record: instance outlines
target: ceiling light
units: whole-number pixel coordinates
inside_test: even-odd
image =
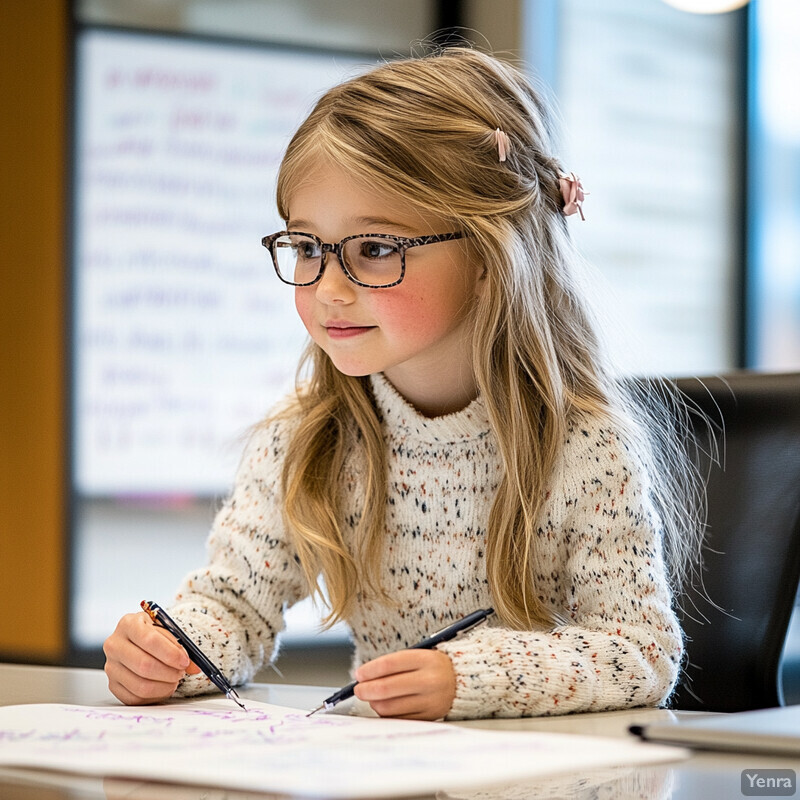
[[[684,11],[703,14],[719,13],[731,11],[744,6],[749,0],[664,0],[667,4]]]

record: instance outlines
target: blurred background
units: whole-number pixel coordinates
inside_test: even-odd
[[[102,663],[100,645],[120,617],[146,598],[168,605],[183,574],[205,560],[205,540],[216,509],[229,489],[247,430],[291,384],[303,337],[289,291],[276,280],[259,239],[282,226],[274,207],[274,174],[289,135],[322,90],[376,62],[419,51],[424,43],[467,41],[524,67],[557,109],[558,152],[588,189],[585,224],[572,217],[570,226],[587,261],[585,280],[622,373],[709,376],[738,369],[800,370],[800,92],[800,5],[782,0],[740,2],[637,0],[78,0],[9,0],[0,7],[3,182],[0,221],[0,576],[0,660],[96,666]],[[344,627],[318,632],[319,610],[304,602],[289,610],[278,666],[289,682],[337,684],[345,680],[351,647]]]

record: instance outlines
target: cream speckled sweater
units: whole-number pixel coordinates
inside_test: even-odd
[[[457,679],[457,694],[448,718],[543,715],[660,704],[668,697],[677,676],[682,653],[682,640],[665,577],[658,521],[648,498],[644,471],[614,432],[590,419],[582,419],[572,426],[540,520],[536,582],[541,597],[570,621],[552,630],[515,631],[501,628],[496,618],[459,639],[439,646],[452,659]],[[480,397],[461,412],[432,419],[417,414],[382,376],[372,376],[373,389],[382,415],[390,465],[385,544],[380,579],[397,604],[390,606],[364,600],[349,619],[358,663],[409,645],[470,612],[494,605],[485,572],[484,543],[489,512],[503,469]],[[209,566],[187,576],[171,612],[235,683],[245,682],[273,655],[275,636],[282,627],[282,609],[307,595],[307,589],[280,512],[280,468],[290,426],[277,421],[257,432],[245,452],[231,497],[217,515],[209,540]],[[349,533],[359,512],[360,466],[353,456],[341,478],[347,504],[342,526]],[[192,694],[213,689],[203,675],[184,678],[178,692]]]

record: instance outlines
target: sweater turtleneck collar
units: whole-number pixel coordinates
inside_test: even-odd
[[[476,398],[465,408],[457,412],[431,418],[421,414],[399,394],[395,388],[381,372],[370,376],[371,385],[378,409],[382,417],[385,430],[394,438],[412,438],[422,442],[433,443],[453,443],[483,438],[491,431],[487,412],[481,397]]]

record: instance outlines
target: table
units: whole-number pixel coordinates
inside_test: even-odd
[[[496,794],[497,800],[528,800],[535,797],[580,800],[598,796],[650,800],[712,800],[741,797],[741,774],[744,769],[793,769],[800,774],[800,759],[741,754],[695,753],[687,760],[664,765],[614,769],[587,775],[564,776],[536,786]],[[5,800],[171,800],[264,800],[275,795],[153,784],[120,780],[102,780],[23,770],[0,769],[0,796]],[[103,670],[0,664],[0,705],[46,702],[109,706],[119,705],[108,690]],[[505,730],[531,730],[626,738],[628,726],[692,713],[650,709],[633,710],[541,718],[498,720],[475,720],[445,724]],[[239,691],[242,697],[269,703],[305,709],[314,708],[333,688],[271,684],[253,684]],[[495,795],[484,792],[475,794],[484,800],[494,800]]]

